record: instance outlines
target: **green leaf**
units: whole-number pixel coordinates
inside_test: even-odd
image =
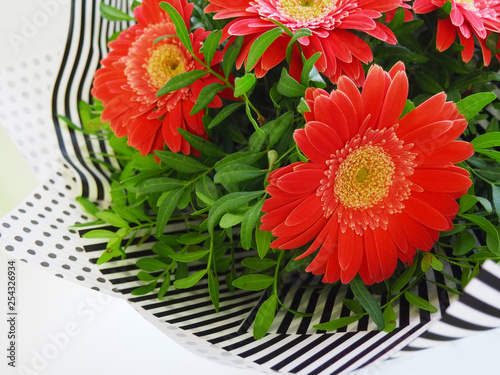
[[[287,70],[284,67],[281,72],[280,80],[278,81],[277,88],[278,92],[284,96],[289,97],[302,97],[305,93],[306,87],[298,82],[288,74]]]
[[[224,53],[224,57],[222,61],[222,66],[225,77],[228,78],[234,66],[242,46],[244,40],[244,36],[239,36],[231,41],[232,42]]]
[[[218,313],[219,311],[219,282],[217,278],[212,272],[213,271],[209,270],[208,275],[208,285],[209,293],[212,303],[214,306],[216,312]]]
[[[269,251],[272,238],[272,234],[268,231],[264,231],[257,228],[255,234],[255,238],[257,246],[257,249],[259,256],[261,259],[265,257]]]
[[[116,214],[112,212],[104,211],[102,211],[95,214],[95,216],[99,218],[113,226],[121,228],[129,228],[129,224],[126,221]]]
[[[440,93],[438,92],[444,91],[443,87],[437,82],[429,75],[424,72],[419,72],[415,74],[416,81],[419,86],[426,92],[433,94]]]
[[[196,102],[189,114],[194,115],[202,110],[210,104],[218,93],[226,88],[224,84],[217,82],[207,85],[201,90]]]
[[[358,274],[349,284],[354,295],[358,301],[369,315],[377,326],[380,331],[381,331],[385,328],[383,314],[379,304],[364,284]]]
[[[458,102],[456,104],[461,114],[465,115],[467,121],[469,121],[475,116],[487,105],[491,102],[496,99],[496,94],[489,92],[483,92],[471,95],[470,95]]]
[[[186,289],[191,287],[197,284],[200,279],[207,273],[207,269],[206,269],[199,271],[191,275],[186,278],[180,279],[176,279],[173,284],[176,289]]]
[[[184,187],[184,182],[180,180],[166,177],[156,177],[158,178],[153,178],[146,180],[139,185],[139,189],[137,192],[138,195],[170,191],[171,190],[182,188]]]
[[[168,13],[175,27],[177,36],[186,49],[193,54],[193,49],[190,38],[188,33],[187,26],[181,15],[178,12],[172,5],[166,2],[161,2],[160,7]]]
[[[221,228],[228,229],[226,228],[231,228],[237,225],[242,222],[243,216],[242,214],[225,213],[221,219],[219,224]]]
[[[235,80],[234,87],[235,85],[234,93],[234,97],[239,97],[245,94],[250,90],[253,88],[257,81],[256,77],[253,73],[248,73],[243,76],[244,77],[239,77],[235,78]]]
[[[190,252],[182,253],[172,253],[170,256],[173,260],[184,263],[189,263],[200,259],[209,254],[210,250],[201,250],[199,251]]]
[[[241,164],[249,165],[254,163],[264,156],[266,153],[265,151],[257,153],[250,152],[244,151],[239,151],[241,152],[236,152],[228,155],[219,161],[215,165],[215,171],[219,171],[223,168],[230,165]]]
[[[156,96],[157,98],[166,94],[189,86],[197,80],[208,74],[208,72],[204,70],[193,70],[187,72],[181,73],[172,77],[164,86],[157,91]]]
[[[494,132],[492,133],[488,133],[480,135],[473,139],[471,142],[475,150],[482,149],[486,149],[494,147],[499,147],[500,145],[500,133],[498,132]]]
[[[312,31],[306,28],[301,28],[296,31],[293,35],[293,36],[287,46],[286,53],[286,58],[288,63],[290,62],[294,43],[300,38],[310,36],[312,35]]]
[[[179,132],[183,137],[192,147],[199,151],[203,154],[209,157],[219,158],[225,156],[226,154],[221,148],[207,140],[203,138],[193,134],[181,128],[177,128]]]
[[[136,19],[133,17],[116,8],[106,4],[104,2],[100,2],[99,7],[100,12],[102,17],[113,21],[133,21]]]
[[[472,73],[472,74],[455,79],[448,89],[449,90],[457,89],[462,90],[466,89],[473,85],[478,84],[483,82],[500,81],[500,74],[495,72],[490,71],[476,72]],[[490,92],[485,94],[491,94]]]
[[[142,271],[140,271],[137,275],[138,279],[142,281],[149,281],[156,280],[156,278],[150,274],[146,272]]]
[[[100,211],[98,207],[92,202],[86,198],[84,197],[77,197],[76,200],[85,210],[88,213],[94,216],[95,216],[96,213]]]
[[[205,60],[208,66],[211,66],[211,62],[214,56],[220,41],[222,34],[222,30],[215,30],[209,34],[203,44],[203,52]]]
[[[122,252],[120,248],[121,242],[121,238],[111,238],[108,242],[106,246],[106,250],[104,251],[103,252],[99,258],[96,263],[99,265],[103,264],[115,257],[121,256]]]
[[[314,329],[321,330],[329,331],[334,330],[347,326],[359,320],[363,316],[357,315],[359,316],[353,316],[343,317],[327,322],[318,324],[313,326]]]
[[[186,173],[193,173],[205,171],[209,168],[189,156],[181,154],[177,154],[170,151],[156,151],[154,155],[158,156],[164,165],[175,170],[179,172]]]
[[[160,299],[164,297],[168,290],[170,286],[171,282],[171,278],[170,273],[167,273],[165,276],[159,291],[158,294],[158,298]]]
[[[206,128],[210,129],[214,127],[219,124],[225,119],[238,109],[244,105],[244,102],[236,102],[238,103],[234,103],[227,105],[223,106],[221,110],[211,121]]]
[[[157,284],[157,281],[155,280],[149,284],[136,288],[131,291],[131,295],[138,296],[147,294],[154,290]]]
[[[252,192],[238,192],[230,193],[215,201],[212,207],[209,212],[208,221],[208,229],[211,234],[213,233],[215,226],[223,215],[228,212],[238,209],[252,200],[262,195],[264,191],[254,191]]]
[[[162,199],[159,208],[157,219],[155,232],[157,236],[161,235],[165,227],[174,211],[181,197],[183,190],[181,189],[176,189],[163,193],[160,199]]]
[[[305,86],[308,86],[310,79],[310,74],[317,60],[321,57],[321,52],[317,52],[314,54],[308,59],[304,62],[302,71],[301,76],[301,84]]]
[[[141,269],[145,271],[151,272],[163,270],[167,268],[168,266],[167,264],[155,258],[141,258],[136,262],[136,266]]]
[[[267,172],[263,170],[247,165],[243,164],[231,164],[221,169],[215,174],[214,179],[215,183],[223,184],[234,183],[248,180],[257,178],[266,174]]]
[[[424,299],[412,293],[413,292],[405,291],[404,295],[407,301],[411,304],[419,308],[430,312],[433,313],[438,311],[431,303]]]
[[[490,185],[492,190],[492,195],[493,205],[497,214],[497,216],[500,220],[500,189],[498,186],[494,185]]]
[[[264,198],[257,203],[251,207],[247,210],[243,217],[242,222],[240,233],[241,245],[245,250],[249,250],[252,245],[252,235],[256,225],[260,217],[262,207],[264,203]]]
[[[251,274],[249,275],[244,275],[236,279],[232,283],[232,285],[237,288],[250,291],[258,291],[266,289],[274,283],[274,279],[272,276],[260,274]]]
[[[264,337],[268,331],[272,324],[275,316],[277,304],[277,298],[275,294],[272,294],[259,308],[256,315],[254,322],[253,329],[253,337],[258,340]]]
[[[198,197],[200,193],[207,199],[211,201],[210,205],[212,205],[214,201],[218,199],[218,195],[217,188],[212,180],[209,176],[205,175],[196,182],[195,189]],[[204,201],[206,199],[201,199]]]
[[[85,233],[82,237],[85,238],[89,239],[104,238],[123,238],[117,233],[112,231],[96,229]]]
[[[387,332],[392,332],[396,327],[396,320],[397,318],[395,313],[394,310],[390,304],[389,304],[384,311],[383,314],[385,326],[384,331]]]
[[[284,31],[279,27],[272,29],[267,31],[262,34],[255,40],[250,48],[246,62],[245,66],[247,71],[249,71],[254,68],[254,67],[263,54],[276,39],[282,35]]]
[[[417,261],[414,261],[413,265],[409,268],[406,269],[392,284],[390,289],[391,293],[395,293],[398,292],[407,285],[410,280],[413,276],[417,267]]]
[[[343,304],[356,314],[358,315],[362,315],[365,312],[362,306],[357,301],[345,298],[344,298],[342,302]]]
[[[490,251],[498,256],[500,253],[500,241],[499,234],[495,227],[488,220],[483,217],[477,215],[471,214],[462,214],[461,216],[466,219],[477,225],[487,233],[486,243]]]
[[[250,258],[246,258],[242,259],[241,263],[246,267],[251,269],[260,270],[265,270],[275,266],[276,265],[276,261],[272,259],[266,258],[249,257]]]
[[[205,241],[206,239],[210,238],[210,234],[203,234],[196,232],[190,232],[183,234],[178,241],[178,242],[182,244],[191,245],[198,244]]]

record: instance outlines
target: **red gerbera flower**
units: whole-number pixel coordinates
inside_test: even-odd
[[[209,0],[210,4],[206,7],[205,12],[216,12],[215,19],[236,18],[224,28],[226,36],[246,35],[237,63],[238,68],[247,59],[250,47],[259,36],[276,26],[271,20],[279,21],[294,32],[301,28],[309,28],[312,32],[312,36],[298,39],[304,53],[307,58],[320,51],[322,55],[316,64],[317,69],[334,82],[342,75],[347,75],[358,84],[362,83],[364,76],[362,64],[372,61],[372,52],[367,43],[348,30],[358,30],[392,44],[396,44],[396,38],[389,28],[376,20],[384,12],[393,10],[401,6],[405,0],[321,0],[317,1],[307,0]],[[257,77],[262,77],[270,69],[284,60],[290,37],[285,34],[273,42],[256,64],[255,71]]]
[[[452,5],[452,9],[448,18],[440,19],[438,23],[436,42],[436,47],[440,52],[448,49],[455,40],[458,33],[460,43],[465,48],[461,51],[463,62],[468,62],[472,58],[474,51],[474,35],[480,44],[485,66],[489,65],[491,58],[491,52],[486,45],[486,39],[491,32],[500,33],[500,0],[450,0]],[[449,0],[414,0],[413,9],[417,14],[423,14],[428,13],[442,7]]]
[[[102,66],[96,73],[92,95],[103,102],[104,109],[101,117],[103,121],[109,121],[111,128],[119,137],[128,136],[128,143],[144,154],[151,153],[155,150],[164,148],[165,142],[171,151],[187,154],[191,153],[191,147],[176,129],[181,128],[201,137],[207,137],[202,120],[204,110],[194,115],[190,113],[201,89],[205,86],[217,80],[208,74],[191,85],[157,98],[155,93],[174,76],[184,72],[203,68],[184,47],[177,37],[167,37],[154,44],[158,37],[176,34],[175,28],[167,13],[159,8],[160,0],[145,0],[134,11],[138,23],[121,33],[117,39],[109,44],[110,52],[101,62]],[[187,0],[169,0],[182,17],[188,28],[193,7]],[[208,33],[200,28],[189,36],[198,57],[203,61],[203,55],[199,50]],[[223,104],[217,95],[210,106],[219,107]],[[222,59],[219,52],[211,63],[216,65]]]
[[[291,249],[313,242],[300,259],[320,249],[306,270],[318,275],[324,274],[324,281],[330,283],[340,280],[347,284],[358,273],[366,284],[383,281],[393,275],[398,259],[411,265],[417,249],[430,251],[440,232],[450,230],[453,226],[452,221],[459,207],[455,199],[464,194],[472,184],[468,172],[454,164],[468,158],[474,152],[470,143],[455,140],[468,125],[453,102],[446,102],[446,93],[439,93],[400,118],[408,94],[408,82],[403,63],[398,63],[388,74],[375,65],[370,68],[361,94],[350,78],[340,77],[337,89],[330,94],[321,89],[309,88],[306,92],[306,101],[311,111],[305,113],[306,126],[294,133],[294,140],[309,161],[296,163],[272,172],[267,190],[271,197],[264,203],[261,229],[271,231],[277,238],[272,244],[272,248]]]

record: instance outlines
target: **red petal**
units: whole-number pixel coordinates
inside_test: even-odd
[[[449,223],[447,219],[438,211],[430,205],[424,201],[419,199],[412,195],[409,199],[404,202],[405,204],[404,212],[417,221],[426,226],[437,230],[442,231],[450,230]]]
[[[321,180],[325,177],[324,171],[315,169],[311,169],[309,170],[303,170],[295,171],[280,177],[276,182],[276,184],[278,187],[286,192],[298,194],[312,192],[318,188]]]
[[[408,81],[405,71],[396,74],[389,87],[386,94],[378,122],[378,127],[379,129],[393,126],[399,118],[405,106],[408,94]]]
[[[452,170],[451,168],[447,168],[432,170],[416,169],[413,175],[409,177],[412,182],[421,187],[426,191],[429,191],[445,193],[449,193],[466,190],[473,184],[469,177]]]
[[[437,34],[436,41],[436,48],[441,52],[447,49],[451,46],[454,41],[456,37],[456,27],[452,25],[452,24],[449,18],[448,18],[438,20]]]

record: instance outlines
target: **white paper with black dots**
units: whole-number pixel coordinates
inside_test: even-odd
[[[306,284],[315,286],[320,280],[307,274],[290,279],[281,292],[281,298],[292,308],[314,313],[312,318],[297,317],[280,310],[268,335],[260,341],[252,340],[251,323],[257,307],[263,300],[260,293],[241,291],[231,293],[222,286],[220,293],[220,313],[216,314],[212,309],[205,282],[189,290],[171,290],[161,302],[153,296],[134,297],[129,292],[139,285],[135,263],[136,257],[151,253],[152,242],[130,247],[126,260],[114,260],[98,267],[95,263],[105,243],[98,240],[83,240],[77,232],[68,229],[72,224],[90,220],[75,202],[76,197],[82,195],[105,206],[109,203],[108,171],[90,158],[100,152],[109,153],[107,146],[96,138],[87,137],[69,128],[56,115],[64,115],[79,125],[78,100],[88,100],[93,73],[106,52],[106,39],[117,30],[127,27],[126,23],[110,23],[100,18],[98,10],[99,1],[76,0],[71,2],[58,0],[50,12],[45,12],[49,23],[42,27],[44,9],[35,7],[29,18],[38,34],[9,46],[20,51],[11,62],[2,59],[0,63],[0,121],[35,172],[40,184],[26,199],[0,221],[0,248],[18,258],[39,265],[55,275],[97,290],[122,296],[145,318],[175,340],[194,353],[237,367],[250,367],[266,373],[274,372],[306,374],[342,374],[390,357],[416,339],[408,349],[427,347],[420,342],[429,339],[422,335],[433,325],[427,336],[461,336],[471,308],[456,309],[455,296],[431,283],[422,283],[413,291],[445,311],[451,302],[452,306],[443,317],[444,331],[438,326],[441,313],[431,314],[417,309],[402,300],[394,307],[398,318],[398,327],[393,333],[378,332],[368,317],[332,333],[319,332],[311,327],[317,323],[348,315],[349,311],[341,302],[344,297],[351,298],[349,288],[334,286],[326,293],[319,293],[313,288],[298,288]],[[492,316],[481,324],[480,330],[500,325],[497,309],[500,303],[482,295],[487,279],[471,282],[471,290],[467,289],[465,306],[475,299],[488,304]],[[436,281],[453,288],[458,286],[435,272]],[[106,2],[126,11],[127,1],[113,0]],[[487,272],[495,274],[496,265],[487,265]],[[459,279],[459,269],[452,268],[448,271]],[[454,324],[463,330],[447,334]],[[42,34],[50,28],[55,30],[50,38]],[[467,333],[475,329],[470,323],[466,327]],[[172,225],[169,230],[181,230]]]

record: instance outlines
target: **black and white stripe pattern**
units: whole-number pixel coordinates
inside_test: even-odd
[[[302,374],[343,374],[389,357],[413,341],[407,350],[426,347],[425,343],[442,341],[435,338],[462,337],[464,332],[471,333],[494,326],[500,317],[500,295],[490,299],[491,290],[498,294],[498,287],[485,287],[488,278],[473,280],[459,303],[460,311],[456,312],[454,303],[440,321],[440,313],[432,314],[409,305],[403,298],[392,305],[398,317],[396,330],[390,333],[378,332],[372,321],[366,318],[334,332],[327,333],[313,329],[315,324],[351,314],[341,301],[345,298],[352,298],[348,287],[335,285],[323,290],[319,285],[319,279],[308,275],[293,275],[281,289],[280,299],[293,309],[313,313],[312,318],[300,318],[280,309],[268,335],[258,342],[252,338],[252,322],[258,307],[266,299],[262,293],[242,291],[230,292],[225,285],[224,276],[220,275],[220,314],[215,313],[208,294],[206,279],[190,290],[170,290],[160,302],[154,295],[136,297],[131,295],[131,291],[142,284],[137,278],[136,259],[145,256],[153,256],[151,242],[131,246],[127,251],[127,258],[97,266],[96,261],[105,247],[105,241],[87,241],[77,260],[72,260],[71,269],[60,254],[49,253],[42,263],[45,268],[61,261],[60,275],[81,281],[86,285],[106,290],[108,283],[123,296],[147,319],[179,342],[194,341],[208,353],[219,357],[234,356],[239,361],[269,373],[273,371]],[[101,154],[110,152],[105,144],[95,137],[85,136],[67,127],[56,115],[63,114],[79,126],[78,100],[89,100],[93,72],[106,52],[106,40],[117,30],[127,27],[127,23],[111,23],[101,19],[98,10],[99,1],[76,0],[71,2],[70,26],[67,43],[53,93],[51,110],[55,131],[64,160],[76,171],[80,188],[76,195],[82,195],[94,200],[109,201],[108,171],[91,157],[113,163]],[[63,224],[72,224],[66,216],[74,215],[73,211],[65,213],[62,203],[44,207],[38,193],[18,210],[26,215],[30,213],[40,221],[45,220],[47,224],[39,235],[48,243],[43,236]],[[445,311],[455,296],[429,282],[420,284],[413,292]],[[20,248],[16,224],[20,219],[16,216],[10,216],[7,235],[2,233],[2,239],[11,252]],[[69,234],[57,243],[65,252],[69,242],[78,247],[78,237]],[[60,185],[56,178],[50,185],[51,200],[67,198],[55,189]],[[123,10],[127,10],[128,1],[112,0],[106,2]],[[453,288],[458,287],[435,272],[435,281]],[[494,265],[486,265],[487,271],[495,276],[490,284],[494,286],[499,274]],[[33,242],[39,258],[43,249],[38,238],[34,237]],[[453,266],[449,272],[460,279],[459,270]],[[471,322],[463,317],[462,310],[467,315],[480,319]],[[79,274],[76,265],[83,268],[86,279]],[[174,225],[168,229],[174,232],[183,229]],[[50,195],[47,187],[42,194],[44,199]],[[27,245],[29,235],[27,233],[21,244]],[[201,265],[192,267],[191,272],[201,269]],[[490,291],[487,296],[483,296],[484,288]],[[425,335],[436,320],[438,323]],[[87,257],[91,263],[79,264],[85,262]],[[241,258],[247,253],[239,252]]]
[[[334,332],[318,331],[312,327],[316,324],[351,315],[350,311],[342,302],[344,298],[354,298],[348,287],[340,285],[326,287],[321,284],[320,278],[305,274],[293,274],[280,290],[280,299],[292,309],[312,313],[313,317],[300,317],[280,309],[268,334],[260,341],[253,340],[252,323],[257,310],[267,296],[261,292],[252,292],[240,290],[229,291],[224,280],[224,275],[219,275],[220,291],[220,313],[215,312],[208,293],[207,279],[203,279],[193,288],[185,290],[170,289],[163,299],[159,301],[154,294],[136,297],[131,295],[131,291],[142,284],[136,276],[139,271],[134,264],[139,257],[153,256],[151,241],[137,246],[131,245],[127,250],[126,260],[115,259],[99,267],[104,276],[144,315],[157,320],[157,324],[171,324],[204,340],[221,350],[229,352],[267,368],[282,372],[304,374],[340,374],[349,372],[388,356],[420,335],[434,319],[439,318],[439,313],[433,314],[415,308],[404,299],[392,304],[398,317],[398,328],[390,333],[378,332],[374,323],[367,317]],[[447,291],[431,283],[421,283],[413,292],[444,309],[448,306],[452,297]],[[84,247],[94,264],[105,247],[105,242],[97,241]],[[454,288],[458,287],[435,272],[435,280]],[[183,230],[184,223],[168,228],[173,233]],[[207,265],[201,264],[191,267],[190,272],[199,271]],[[248,252],[240,251],[235,254],[237,258],[248,256]]]
[[[450,306],[439,320],[434,323],[432,327],[409,345],[402,350],[403,353],[417,351],[433,347],[442,343],[451,341],[470,336],[476,333],[489,330],[500,327],[500,268],[492,261],[488,261],[483,264],[483,268],[475,278],[471,280],[458,300]]]

